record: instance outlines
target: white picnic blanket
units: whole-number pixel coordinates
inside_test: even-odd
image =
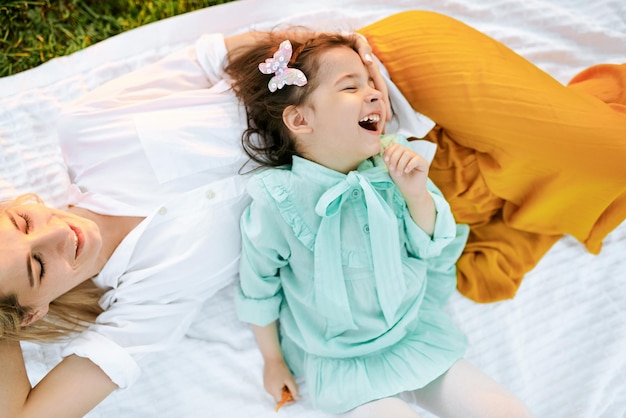
[[[250,29],[268,29],[283,21],[325,29],[352,30],[390,14],[406,9],[425,9],[441,12],[459,19],[496,38],[565,83],[580,70],[595,63],[626,63],[626,2],[622,0],[567,1],[563,0],[342,0],[285,1],[281,0],[241,0],[157,22],[112,38],[66,57],[58,58],[32,70],[0,79],[0,201],[33,190],[51,205],[62,205],[68,180],[57,144],[55,125],[60,106],[105,82],[153,61],[193,41],[204,32],[236,33]],[[626,223],[609,235],[600,256],[590,256],[578,242],[565,236],[526,277],[515,299],[481,306],[455,293],[447,308],[470,339],[470,347],[466,357],[518,395],[541,418],[626,418],[626,289]],[[171,418],[216,417],[270,417],[319,418],[329,416],[313,410],[306,396],[306,383],[302,400],[275,414],[272,401],[261,386],[261,360],[250,330],[235,318],[230,286],[208,302],[187,336],[174,350],[146,357],[142,362],[143,374],[139,382],[127,390],[117,391],[89,413],[87,417],[152,417]],[[59,345],[39,346],[25,342],[24,351],[30,378],[34,384],[59,360]]]

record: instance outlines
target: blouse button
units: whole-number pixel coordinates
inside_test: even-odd
[[[215,194],[216,195],[214,191],[212,190],[207,190],[206,193],[206,197],[207,199],[211,199],[215,198]]]
[[[167,209],[165,207],[161,207],[158,211],[159,214],[161,215],[165,215],[167,213]]]
[[[352,198],[356,199],[356,198],[360,197],[361,192],[357,189],[353,189],[351,193]]]
[[[370,230],[369,225],[367,224],[365,224],[363,228],[364,233],[369,234]]]

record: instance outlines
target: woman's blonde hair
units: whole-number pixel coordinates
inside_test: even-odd
[[[98,288],[91,280],[87,280],[50,303],[49,310],[45,317],[27,326],[21,326],[24,319],[30,311],[29,307],[19,305],[16,295],[0,295],[0,339],[11,341],[23,341],[46,342],[61,340],[69,335],[82,330],[95,321],[96,317],[103,311],[98,302],[103,293],[102,289]],[[11,207],[27,203],[43,203],[39,197],[33,194],[26,194],[8,202],[0,203],[0,215]]]

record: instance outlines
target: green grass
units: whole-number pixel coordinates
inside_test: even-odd
[[[36,1],[0,0],[0,77],[11,75],[37,66],[55,57],[68,55],[114,35],[155,21],[217,4],[226,3],[233,0],[46,0]]]

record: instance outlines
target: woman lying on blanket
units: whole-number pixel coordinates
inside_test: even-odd
[[[139,376],[136,356],[170,346],[183,336],[202,301],[233,280],[237,272],[239,248],[238,219],[247,202],[244,191],[246,177],[237,174],[245,160],[238,141],[247,123],[221,71],[227,49],[252,40],[247,36],[225,39],[215,35],[202,37],[195,46],[96,89],[61,117],[60,138],[72,181],[68,210],[52,210],[32,199],[3,205],[0,215],[0,304],[2,308],[0,356],[0,409],[6,416],[81,416],[116,389],[128,386]],[[580,74],[567,88],[499,43],[453,19],[430,12],[405,12],[382,20],[360,30],[412,107],[438,123],[426,138],[439,146],[429,175],[445,195],[458,222],[470,224],[469,243],[457,266],[459,291],[476,300],[487,301],[512,297],[524,273],[528,271],[564,232],[575,236],[593,252],[599,251],[602,239],[625,218],[626,208],[626,141],[626,67],[611,65],[596,67]],[[47,340],[64,336],[76,329],[63,353],[66,358],[31,390],[17,340]]]

